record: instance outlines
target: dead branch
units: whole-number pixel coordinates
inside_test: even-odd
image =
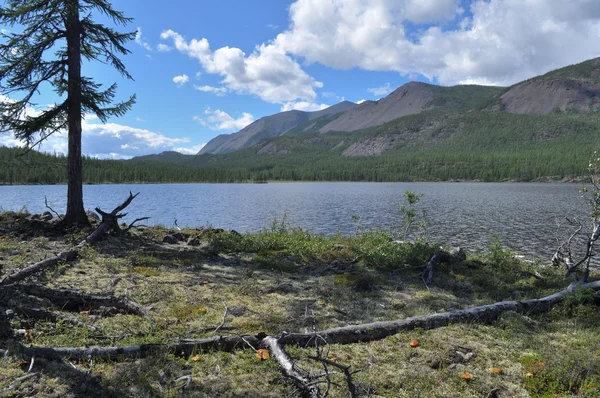
[[[74,249],[68,251],[62,252],[55,256],[48,258],[5,277],[0,282],[0,286],[4,286],[12,284],[16,282],[21,281],[34,274],[42,271],[50,267],[55,266],[61,263],[75,260],[77,253]]]
[[[278,363],[281,371],[284,376],[292,380],[300,392],[303,398],[322,398],[317,384],[313,383],[310,377],[302,375],[296,368],[294,363],[280,344],[278,339],[271,336],[267,336],[261,342],[268,348],[271,353],[271,355]]]
[[[149,316],[148,312],[144,307],[137,303],[124,297],[118,297],[110,295],[100,295],[88,294],[69,289],[51,289],[40,285],[30,284],[19,284],[16,288],[23,293],[38,297],[47,299],[63,310],[74,310],[79,311],[83,309],[97,309],[101,307],[111,307],[129,313],[145,317]]]
[[[15,311],[29,318],[34,319],[40,319],[47,320],[52,322],[56,322],[61,321],[68,324],[74,325],[80,327],[86,327],[91,330],[96,331],[97,329],[96,327],[86,324],[82,322],[75,318],[70,317],[65,315],[47,311],[37,308],[18,307]]]
[[[45,195],[44,199],[45,207],[51,211],[51,212],[55,214],[58,219],[62,221],[63,219],[63,217],[51,207],[49,206],[47,201],[47,197]]]
[[[480,322],[491,322],[504,312],[511,311],[521,313],[544,312],[561,301],[563,297],[576,287],[600,291],[600,280],[591,283],[581,284],[572,283],[567,289],[543,298],[523,301],[506,301],[493,304],[435,314],[411,317],[406,319],[376,322],[330,329],[312,333],[290,333],[276,340],[280,346],[293,345],[308,347],[317,335],[327,344],[348,344],[379,340],[405,330],[412,330],[416,328],[427,330],[443,327],[450,324]],[[165,350],[180,356],[189,356],[196,352],[216,350],[229,352],[250,347],[257,350],[266,336],[262,333],[255,336],[220,336],[177,344],[149,344],[132,346],[112,347],[53,348],[37,347],[21,347],[22,355],[51,359],[70,358],[75,361],[91,357],[112,360],[133,357],[146,357]]]
[[[352,379],[352,375],[357,373],[361,370],[354,371],[350,371],[351,366],[345,366],[333,361],[326,358],[321,357],[320,355],[316,356],[310,356],[309,354],[308,358],[309,358],[322,363],[322,364],[332,366],[340,370],[344,373],[348,389],[352,398],[358,398],[358,393]],[[328,374],[327,369],[326,367],[326,371]]]
[[[102,219],[100,225],[96,231],[86,239],[87,243],[91,244],[101,236],[105,232],[111,231],[116,235],[118,235],[125,231],[120,228],[118,220],[126,216],[128,213],[119,213],[122,211],[139,195],[139,191],[134,196],[130,190],[129,196],[123,203],[116,207],[109,213],[103,211],[98,207],[95,208],[96,212],[101,215]],[[129,230],[136,221],[140,221],[148,218],[143,218],[135,221],[126,229]]]
[[[223,303],[225,310],[222,319],[221,323],[215,328],[213,332],[213,336],[223,327],[226,321],[226,317],[227,317],[229,313],[229,309],[227,306],[226,300],[224,299],[223,298]]]

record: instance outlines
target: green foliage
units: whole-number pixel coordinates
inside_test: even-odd
[[[105,89],[92,79],[80,75],[80,70],[72,66],[80,64],[82,58],[88,61],[98,61],[109,64],[123,76],[132,79],[118,55],[130,53],[123,45],[136,37],[134,32],[120,33],[109,27],[93,22],[91,13],[99,13],[111,18],[115,24],[125,25],[133,20],[112,9],[110,3],[90,0],[82,0],[75,2],[64,0],[26,0],[7,2],[0,10],[0,23],[7,27],[19,26],[20,29],[3,30],[0,46],[0,93],[8,95],[19,91],[24,96],[20,99],[0,102],[0,130],[13,132],[17,138],[25,140],[28,146],[34,146],[52,134],[73,125],[75,116],[80,124],[82,114],[94,114],[105,123],[110,116],[122,116],[135,103],[135,96],[124,102],[112,104],[116,91],[116,83]],[[36,115],[27,114],[25,110],[35,102],[34,96],[47,83],[60,96],[68,95],[64,101],[41,111]]]
[[[502,247],[499,237],[495,235],[491,237],[491,242],[488,247],[488,251],[485,257],[487,261],[488,266],[492,267],[502,272],[510,272],[518,266],[519,260],[515,257],[514,253],[507,249]]]
[[[399,209],[403,216],[404,228],[403,239],[406,240],[411,227],[414,223],[418,221],[418,212],[416,207],[415,207],[423,196],[423,194],[418,194],[411,190],[407,190],[402,196],[405,198],[407,205],[399,205]],[[420,221],[422,226],[425,227],[426,221],[426,213],[423,209]]]

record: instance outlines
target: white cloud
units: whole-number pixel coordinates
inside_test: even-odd
[[[406,20],[417,23],[426,23],[437,22],[453,18],[457,14],[459,14],[465,11],[460,8],[460,0],[407,0],[402,10],[402,14]]]
[[[203,143],[203,144],[198,145],[188,148],[182,147],[174,148],[174,150],[180,153],[187,155],[194,155],[198,153],[206,144],[207,143]]]
[[[180,75],[173,77],[172,81],[180,87],[189,82],[189,77],[185,74],[181,75]]]
[[[82,142],[82,153],[94,157],[102,158],[125,159],[138,156],[174,150],[183,153],[197,153],[198,145],[188,147],[184,145],[190,142],[190,138],[171,138],[159,133],[114,123],[100,124],[88,123],[85,119],[82,124],[83,135]],[[39,150],[45,152],[66,154],[68,150],[68,136],[66,132],[57,132],[41,143]],[[10,134],[1,134],[0,139],[0,145],[11,146],[23,146],[22,142],[16,139]]]
[[[206,85],[202,86],[200,86],[194,85],[194,88],[199,91],[205,92],[212,93],[218,96],[222,96],[226,94],[227,92],[227,88],[223,87],[215,87]]]
[[[365,102],[367,100],[364,99],[360,99],[362,100],[356,101],[356,104],[360,104],[359,105]]]
[[[165,40],[170,39],[177,50],[199,61],[207,73],[217,74],[223,77],[222,84],[228,89],[239,93],[256,95],[265,101],[275,103],[294,101],[298,99],[305,101],[314,101],[316,97],[315,88],[321,88],[323,84],[315,80],[303,71],[300,65],[285,52],[281,47],[271,44],[261,44],[248,56],[240,48],[222,47],[213,52],[207,39],[192,39],[188,41],[178,33],[172,30],[168,30],[161,33],[161,38]]]
[[[386,95],[393,91],[393,90],[389,82],[388,82],[384,85],[379,87],[373,88],[369,88],[366,90],[376,96]]]
[[[170,52],[172,49],[173,48],[169,46],[162,43],[161,43],[157,45],[157,51],[162,52]]]
[[[142,31],[141,27],[138,27],[136,32],[135,41],[137,44],[141,46],[148,51],[152,51],[152,47],[146,42],[144,40],[142,36]]]
[[[204,111],[205,117],[194,116],[192,119],[213,130],[226,130],[235,131],[240,130],[253,122],[254,118],[252,114],[244,112],[238,119],[235,119],[227,113],[218,109],[214,110],[208,108]]]
[[[304,59],[308,63],[317,62],[330,67],[343,69],[358,68],[376,71],[395,71],[407,75],[420,74],[444,84],[471,82],[508,85],[561,66],[582,61],[600,55],[600,2],[588,0],[473,0],[470,4],[471,16],[465,18],[457,0],[297,0],[290,7],[290,26],[269,45]]]
[[[326,104],[320,104],[303,101],[299,101],[295,102],[288,102],[282,105],[281,112],[293,110],[297,110],[309,112],[314,111],[318,111],[326,108],[330,106]]]

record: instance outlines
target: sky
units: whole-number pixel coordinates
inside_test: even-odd
[[[136,39],[127,45],[131,53],[122,58],[134,81],[126,80],[108,66],[98,63],[83,63],[82,73],[106,84],[118,83],[118,99],[125,100],[135,92],[138,101],[125,116],[110,119],[105,125],[89,114],[84,120],[82,150],[88,156],[120,159],[172,150],[194,155],[215,135],[234,133],[261,117],[292,109],[315,111],[345,100],[356,102],[380,99],[401,85],[414,80],[447,86],[459,84],[510,85],[557,68],[600,56],[600,0],[231,0],[113,0],[112,6],[134,20],[119,31],[137,31]],[[41,151],[67,153],[66,133],[51,136],[41,147]],[[50,88],[42,89],[31,110],[32,114],[59,101]],[[23,145],[9,134],[0,134],[0,145],[12,146]],[[97,21],[113,25],[98,15]]]

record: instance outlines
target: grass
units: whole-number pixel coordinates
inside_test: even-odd
[[[569,281],[562,280],[562,272],[542,263],[524,263],[495,241],[487,252],[470,254],[465,262],[437,267],[432,285],[427,289],[412,266],[422,265],[438,246],[421,242],[414,245],[393,243],[393,237],[385,232],[358,232],[353,235],[328,237],[276,224],[260,232],[241,235],[231,232],[189,230],[185,232],[204,239],[201,248],[161,244],[164,228],[148,228],[118,239],[110,237],[84,252],[77,263],[52,270],[36,278],[52,287],[72,287],[91,293],[114,292],[145,305],[152,314],[148,319],[122,314],[107,316],[101,312],[64,313],[96,328],[33,320],[17,315],[11,319],[11,327],[28,331],[20,342],[37,346],[131,345],[149,343],[169,343],[212,336],[214,328],[222,322],[226,305],[230,311],[224,325],[237,328],[223,333],[240,334],[302,332],[452,310],[504,300],[541,297],[565,288]],[[362,371],[354,376],[359,389],[375,397],[475,397],[487,396],[510,397],[591,397],[600,396],[600,310],[596,296],[587,291],[577,291],[548,313],[540,315],[505,313],[494,324],[459,324],[438,329],[402,332],[379,341],[328,347],[327,357]],[[138,360],[94,362],[91,375],[83,375],[64,364],[36,360],[34,371],[40,372],[9,391],[16,396],[153,396],[288,397],[294,390],[281,375],[274,360],[260,360],[251,349],[232,353],[208,352],[181,359],[168,353]],[[42,258],[49,252],[64,250],[75,238],[70,236],[29,236],[26,223],[16,215],[0,217],[0,247],[19,247],[1,252],[4,275]],[[0,390],[8,387],[27,372],[27,366],[17,354],[0,359]],[[315,349],[287,348],[303,369],[319,370],[308,357]],[[27,304],[49,309],[49,303],[28,298],[11,297],[6,305],[12,308]],[[368,292],[354,291],[354,282],[366,278],[375,288]],[[180,377],[189,375],[193,379],[188,388],[182,390]],[[345,389],[333,386],[330,396],[345,397]],[[77,368],[88,371],[90,363],[76,363]],[[415,349],[408,344],[415,339],[421,343]],[[541,279],[528,276],[527,272],[540,274]],[[460,376],[466,373],[472,376],[468,382]],[[333,376],[336,383],[344,385],[339,376]],[[0,346],[14,343],[0,340]]]

